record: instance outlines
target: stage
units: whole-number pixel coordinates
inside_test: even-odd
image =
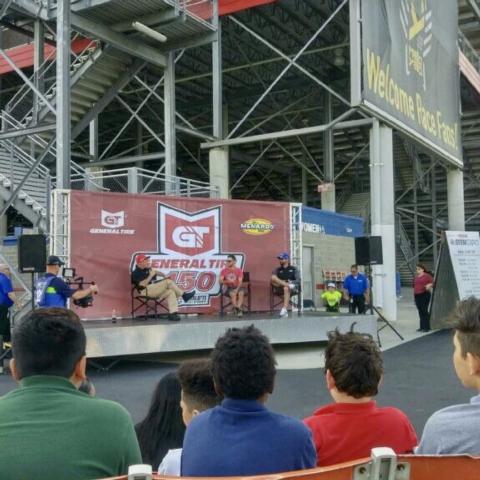
[[[217,338],[228,328],[245,326],[253,324],[266,334],[273,344],[281,344],[326,341],[328,332],[338,328],[341,332],[349,331],[353,322],[357,322],[354,331],[371,334],[375,339],[377,328],[377,317],[373,315],[353,315],[346,313],[335,314],[323,312],[305,312],[301,315],[291,312],[287,318],[281,318],[267,313],[246,315],[241,318],[230,316],[212,316],[204,315],[182,316],[181,322],[170,322],[164,317],[147,319],[89,320],[83,322],[87,337],[87,358],[97,358],[168,352],[176,352],[209,349],[213,347]]]

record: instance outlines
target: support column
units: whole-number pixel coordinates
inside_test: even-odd
[[[463,171],[459,169],[449,169],[447,173],[448,220],[449,226],[449,230],[458,231],[465,231],[464,191]]]
[[[94,162],[98,160],[98,115],[89,123],[89,150],[90,162]],[[85,180],[86,186],[86,190],[93,191],[98,191],[99,187],[103,186],[103,180],[100,178],[95,179],[95,183],[91,182],[88,178]],[[86,172],[94,174],[94,173],[103,171],[103,167],[86,167]]]
[[[374,120],[373,126],[370,132],[370,161],[371,205],[371,236],[382,236],[383,256],[383,265],[373,266],[373,296],[374,304],[383,308],[384,313],[389,320],[397,320],[396,285],[395,231],[394,198],[393,140],[391,127],[381,126],[378,120]]]
[[[323,154],[325,183],[334,183],[334,157],[333,130],[328,128],[323,134]],[[323,210],[327,210],[335,212],[336,208],[335,201],[335,187],[321,193],[321,207]],[[329,124],[332,120],[332,97],[329,92],[325,92],[324,99],[324,109],[323,124]]]
[[[34,83],[38,91],[43,94],[44,92],[44,85],[43,70],[42,66],[44,61],[45,51],[44,47],[45,43],[44,38],[44,25],[42,20],[37,19],[34,23]],[[39,99],[38,95],[34,92],[33,121],[36,125],[38,121],[38,114],[40,110]]]
[[[70,189],[71,134],[70,95],[70,52],[71,34],[70,11],[70,0],[58,0],[57,5],[57,46],[56,55],[57,61],[56,84],[56,95],[57,101],[56,106],[57,118],[56,116],[57,150],[56,167],[57,189]]]
[[[306,206],[308,201],[308,190],[307,173],[306,171],[303,167],[301,170],[301,203]],[[322,194],[322,202],[323,200],[323,192]],[[323,202],[322,205],[323,207]]]
[[[165,175],[175,177],[177,173],[176,158],[176,139],[175,98],[175,56],[174,52],[168,52],[167,65],[164,76],[164,112],[165,144]],[[165,191],[167,195],[175,195],[177,190],[176,185],[171,181],[167,181],[165,187]]]
[[[437,237],[437,208],[436,201],[437,203],[436,186],[436,170],[435,161],[432,157],[431,162],[432,167],[431,172],[431,189],[432,211],[432,238],[433,244],[432,248],[433,258],[433,264],[432,266],[434,270],[437,264],[438,248],[438,244],[436,243]]]
[[[7,218],[7,214],[5,213],[5,214],[0,216],[0,238],[4,238],[7,234],[8,225]],[[2,211],[5,203],[3,199],[0,199],[0,211]]]
[[[219,19],[217,22],[217,38],[212,44],[212,75],[213,89],[212,93],[213,109],[213,136],[219,139],[223,139],[228,131],[228,126],[227,115],[224,116],[223,104],[222,75],[222,56],[221,33],[221,23]],[[220,198],[230,198],[229,151],[228,147],[222,147],[209,150],[209,169],[210,185],[219,187],[219,194]],[[214,9],[217,4],[219,3],[214,1]],[[214,12],[214,19],[218,13]]]

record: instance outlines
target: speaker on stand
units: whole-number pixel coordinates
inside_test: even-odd
[[[46,240],[46,236],[42,234],[30,234],[28,235],[20,235],[18,242],[18,267],[21,273],[31,273],[31,278],[32,310],[35,306],[35,292],[34,277],[35,273],[44,273],[46,270],[46,251],[47,245]]]
[[[355,237],[355,256],[357,265],[365,265],[370,286],[370,311],[373,316],[374,311],[378,316],[378,320],[384,324],[377,329],[377,338],[380,348],[381,346],[379,332],[388,326],[401,340],[404,340],[403,336],[397,331],[386,317],[374,306],[373,297],[373,289],[372,266],[375,265],[383,265],[383,259],[382,236],[364,236],[364,237]]]

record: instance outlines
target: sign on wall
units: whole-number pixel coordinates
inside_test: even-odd
[[[218,312],[220,295],[219,275],[226,262],[227,254],[235,254],[238,266],[250,273],[252,292],[252,309],[259,311],[269,309],[269,281],[273,268],[278,265],[277,253],[290,250],[290,206],[286,203],[199,199],[108,193],[71,191],[71,266],[87,280],[96,280],[100,290],[92,308],[77,311],[84,318],[109,318],[114,310],[117,316],[130,316],[130,272],[134,268],[136,254],[148,254],[151,258],[152,266],[171,278],[185,291],[196,290],[194,298],[181,308],[184,312],[195,313]]]
[[[355,0],[351,2],[351,42],[352,74],[352,103],[361,105],[370,112],[424,144],[457,165],[462,165],[461,137],[459,119],[460,103],[458,52],[458,2],[453,0]]]

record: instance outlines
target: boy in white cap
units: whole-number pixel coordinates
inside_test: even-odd
[[[342,293],[337,290],[334,283],[331,282],[327,284],[327,289],[322,293],[321,297],[325,304],[327,312],[339,312],[340,306],[340,302],[342,297]]]

